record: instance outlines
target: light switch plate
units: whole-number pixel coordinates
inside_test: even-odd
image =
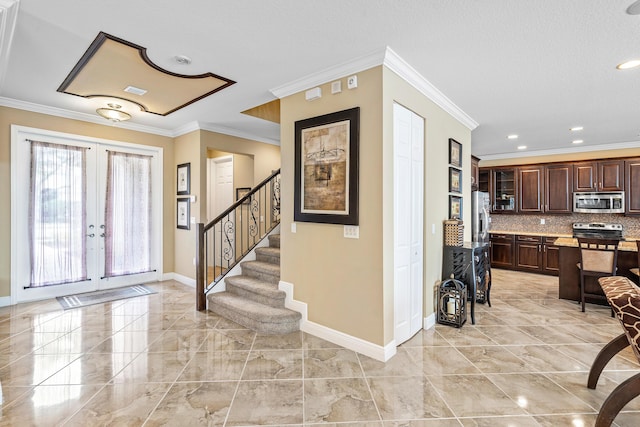
[[[291,224],[291,233],[296,233],[297,231],[297,226],[295,222],[294,222],[292,223]]]
[[[334,94],[339,93],[343,90],[342,89],[341,81],[339,80],[331,83],[331,93]]]
[[[344,228],[344,237],[346,238],[359,239],[359,226],[345,225]]]

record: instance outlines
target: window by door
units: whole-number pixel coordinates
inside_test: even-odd
[[[152,281],[160,279],[161,217],[161,179],[162,149],[12,126],[12,299],[13,303]]]

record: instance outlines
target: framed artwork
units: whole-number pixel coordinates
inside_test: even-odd
[[[462,219],[462,197],[449,195],[449,219]]]
[[[449,192],[457,193],[461,193],[462,191],[461,183],[462,179],[462,171],[453,167],[449,167]]]
[[[294,221],[307,222],[358,225],[358,168],[359,146],[359,107],[298,121],[295,124],[295,170],[294,199]]]
[[[462,144],[451,138],[449,138],[449,164],[461,168],[462,166]]]
[[[190,163],[185,163],[177,166],[177,195],[186,195],[190,194]]]
[[[177,198],[177,210],[176,223],[178,229],[182,229],[189,230],[190,228],[190,198]]]
[[[240,200],[242,198],[248,194],[251,190],[251,188],[249,187],[238,187],[240,188],[236,188],[236,201]],[[249,204],[249,199],[242,203],[245,204]]]

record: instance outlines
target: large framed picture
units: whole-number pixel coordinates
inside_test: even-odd
[[[176,224],[178,229],[182,229],[189,230],[190,228],[190,198],[177,198],[177,209]]]
[[[457,193],[461,193],[462,191],[461,183],[462,179],[462,171],[453,167],[449,167],[449,192]]]
[[[449,219],[462,219],[462,197],[449,195]]]
[[[177,166],[177,195],[186,195],[190,194],[190,163],[185,163]]]
[[[295,173],[294,196],[294,220],[300,222],[331,223],[335,224],[358,225],[358,168],[359,146],[359,107],[298,121],[295,124]]]
[[[449,138],[449,163],[453,166],[461,168],[462,166],[462,144],[451,138]]]

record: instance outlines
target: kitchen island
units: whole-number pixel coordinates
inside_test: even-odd
[[[559,298],[572,300],[576,301],[580,301],[580,275],[577,265],[580,261],[580,257],[577,239],[570,237],[562,237],[555,240],[555,245],[559,247]],[[624,240],[619,243],[617,264],[618,266],[617,275],[625,276],[637,283],[637,276],[633,275],[629,270],[634,267],[638,267],[637,248],[635,240]],[[592,277],[586,277],[585,292],[604,295],[596,279]],[[587,302],[599,302],[596,300]]]

